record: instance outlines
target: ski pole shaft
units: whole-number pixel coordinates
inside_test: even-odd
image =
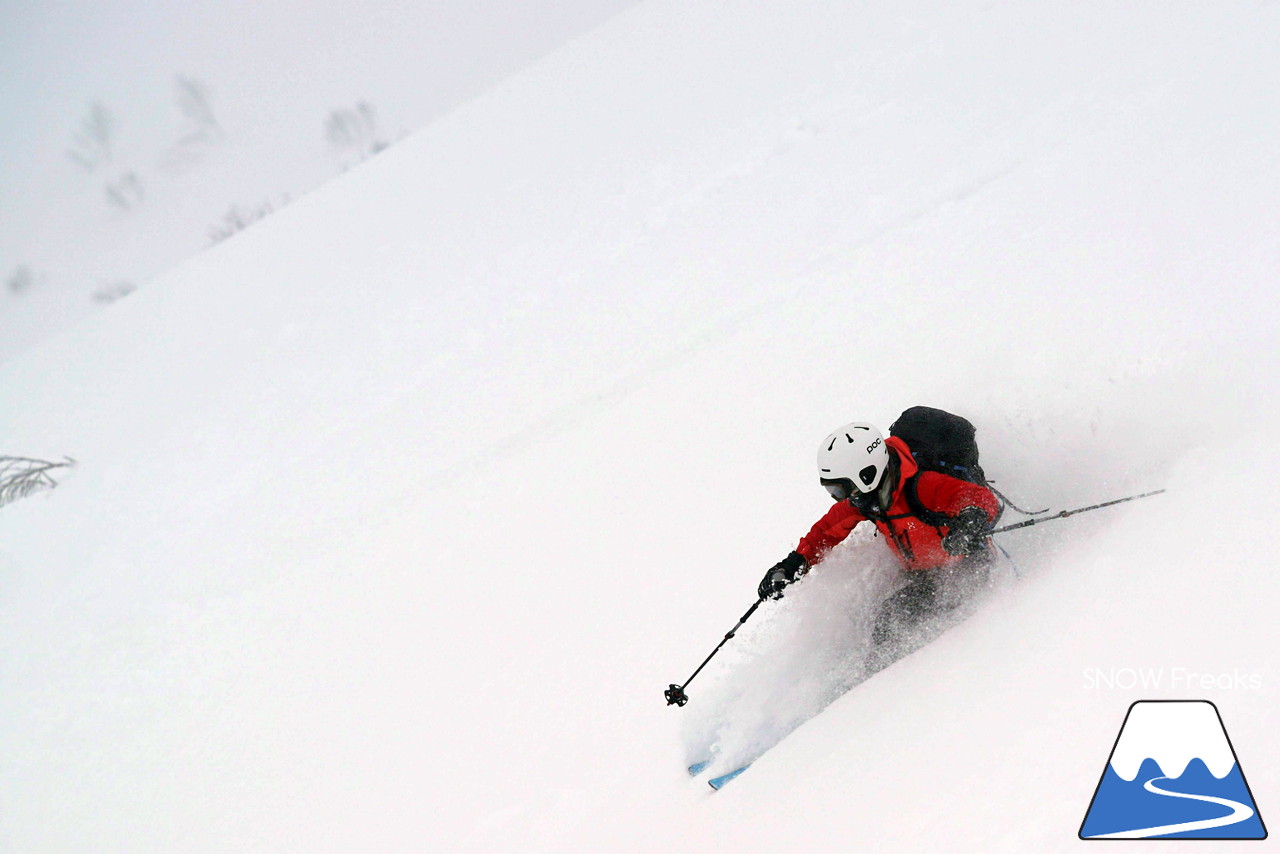
[[[724,637],[715,648],[682,685],[673,684],[664,692],[668,705],[674,704],[682,706],[689,700],[683,691],[710,661],[730,639],[734,637],[737,631],[750,617],[765,600],[763,596],[755,602]]]
[[[1053,515],[1028,520],[994,529],[989,534],[1002,533],[1034,525],[1039,523],[1068,517],[1077,514],[1163,493],[1164,489],[1126,497],[1072,510],[1065,510]]]

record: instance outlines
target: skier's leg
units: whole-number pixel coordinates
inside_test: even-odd
[[[889,640],[901,627],[918,621],[931,610],[936,596],[936,586],[934,578],[927,572],[918,572],[919,576],[887,598],[882,603],[873,628],[873,642],[880,643]]]
[[[934,613],[942,613],[955,609],[990,583],[990,560],[988,555],[984,553],[970,556],[950,567],[933,570],[936,591],[932,606]]]
[[[936,580],[929,571],[914,572],[910,582],[883,601],[872,629],[872,644],[867,663],[868,674],[878,672],[901,655],[913,629],[935,611],[937,588]]]
[[[967,559],[949,568],[913,572],[911,582],[883,601],[872,630],[872,644],[867,663],[867,675],[877,672],[910,652],[922,643],[920,636],[925,623],[932,618],[954,610],[989,581],[989,560],[983,555]]]

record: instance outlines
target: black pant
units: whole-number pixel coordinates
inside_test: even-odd
[[[868,660],[868,671],[876,672],[926,642],[927,638],[922,637],[924,625],[932,618],[954,610],[977,588],[986,583],[989,571],[989,559],[985,554],[966,559],[955,566],[942,569],[910,571],[911,581],[882,602],[872,630],[872,647]]]

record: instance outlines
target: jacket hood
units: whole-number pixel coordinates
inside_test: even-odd
[[[899,471],[899,478],[897,478],[897,489],[893,490],[894,495],[902,491],[902,484],[911,479],[920,468],[915,462],[915,457],[911,456],[911,449],[894,434],[890,438],[884,439],[884,444],[892,449],[897,456],[897,471]]]
[[[894,488],[893,499],[895,503],[901,495],[907,481],[920,470],[910,450],[903,440],[897,437],[891,436],[885,439],[885,445],[896,454],[898,461],[898,481]]]

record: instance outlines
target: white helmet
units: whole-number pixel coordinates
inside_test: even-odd
[[[875,426],[864,422],[853,422],[840,428],[825,439],[819,449],[817,459],[821,482],[835,499],[841,501],[856,495],[854,490],[864,495],[872,493],[879,487],[890,464],[890,455],[883,436]]]

